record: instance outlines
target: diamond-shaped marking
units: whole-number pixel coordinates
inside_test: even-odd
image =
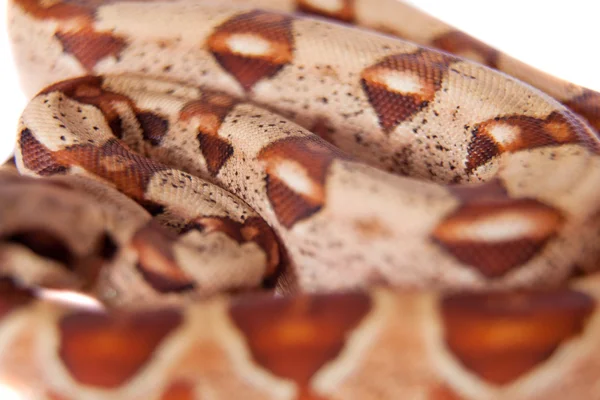
[[[252,11],[234,17],[220,25],[207,40],[207,46],[221,66],[237,80],[244,90],[249,91],[259,80],[274,76],[279,70],[292,61],[293,55],[293,39],[291,31],[292,18],[281,14],[259,11]]]
[[[450,56],[426,50],[420,50],[415,53],[392,55],[385,58],[376,64],[363,70],[361,77],[361,83],[370,103],[377,113],[380,125],[385,132],[390,133],[398,124],[410,119],[433,100],[437,92],[441,88],[442,82],[447,73],[448,67],[456,59]]]

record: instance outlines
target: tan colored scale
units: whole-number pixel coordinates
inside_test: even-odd
[[[177,1],[140,3],[115,2],[101,5],[96,9],[97,30],[128,38],[131,43],[115,57],[102,57],[92,70],[82,70],[77,59],[63,53],[51,57],[56,63],[56,73],[32,70],[30,75],[44,77],[52,81],[88,72],[101,73],[141,72],[208,86],[251,99],[277,111],[309,128],[318,120],[325,120],[333,127],[332,142],[343,149],[386,169],[444,182],[470,180],[462,166],[448,161],[463,158],[468,149],[470,130],[464,128],[499,115],[523,114],[536,118],[544,118],[559,107],[558,103],[548,98],[532,94],[528,88],[474,64],[454,64],[444,82],[431,82],[434,88],[442,87],[427,107],[413,109],[411,114],[404,116],[405,123],[396,127],[393,133],[386,133],[391,127],[381,123],[381,99],[373,105],[368,91],[357,85],[356,78],[389,57],[414,57],[420,59],[418,47],[407,42],[306,19],[285,17],[275,13],[250,11],[241,4],[238,12],[217,4]],[[259,55],[238,54],[223,43],[232,33],[253,41],[253,52],[276,43],[286,48],[277,50],[277,59],[265,62]],[[142,25],[152,26],[166,12],[179,17],[177,26],[162,24],[151,34],[135,27]],[[29,46],[18,46],[22,49],[39,49],[39,54],[46,52],[49,45],[46,39],[39,38]],[[448,132],[435,146],[427,148],[424,141],[440,130]],[[27,54],[16,51],[17,63],[26,69],[40,67],[27,61]],[[16,8],[13,19],[25,18],[14,25],[16,32],[29,18]],[[502,85],[508,99],[492,99],[489,95]],[[436,106],[460,98],[459,110]],[[467,109],[480,109],[481,121],[473,121]],[[243,62],[267,64],[239,70]],[[244,71],[258,71],[256,76],[239,76]],[[184,37],[176,32],[185,30],[186,25],[190,34]],[[40,89],[46,82],[41,82],[28,92]],[[406,64],[416,72],[419,64]],[[332,86],[338,90],[319,90]],[[226,65],[223,57],[231,57]]]
[[[171,0],[10,0],[10,34],[24,89],[32,98],[19,123],[15,156],[0,168],[0,382],[25,398],[60,400],[143,400],[266,399],[288,400],[389,399],[533,399],[598,398],[599,352],[600,170],[597,93],[543,75],[464,34],[396,0]],[[93,309],[52,299],[75,293],[100,300]],[[348,24],[377,28],[383,36]]]

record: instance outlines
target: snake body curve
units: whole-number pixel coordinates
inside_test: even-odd
[[[34,96],[20,119],[14,162],[0,169],[0,333],[0,382],[33,399],[527,399],[600,398],[599,311],[600,167],[597,94],[541,74],[397,1],[173,1],[11,0],[10,32],[25,91]],[[47,300],[40,295],[48,289],[74,289],[101,300],[106,310],[88,310]],[[380,30],[386,34],[323,20],[323,16]],[[430,47],[392,37],[390,33]],[[489,66],[461,58],[466,55]]]

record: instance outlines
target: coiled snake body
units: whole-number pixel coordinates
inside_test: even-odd
[[[600,155],[598,94],[546,76],[395,0],[286,0],[230,1],[10,0],[10,32],[25,91],[33,97],[20,119],[15,156],[0,172],[0,382],[32,399],[565,399],[600,399],[600,313],[595,309],[600,295]],[[99,299],[106,308],[97,311],[44,299],[48,289],[71,289]]]

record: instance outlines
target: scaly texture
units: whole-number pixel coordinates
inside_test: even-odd
[[[10,31],[25,90],[34,96],[21,117],[14,159],[0,170],[0,363],[0,380],[28,398],[39,399],[443,399],[531,399],[598,398],[599,343],[600,177],[597,94],[542,75],[399,2],[355,0],[160,1],[11,0]],[[48,293],[66,288],[102,301],[101,311],[46,300]],[[448,51],[453,55],[360,28],[295,14],[295,10],[374,28]],[[541,91],[488,67],[499,69],[537,86]],[[459,57],[469,54],[489,67]]]

